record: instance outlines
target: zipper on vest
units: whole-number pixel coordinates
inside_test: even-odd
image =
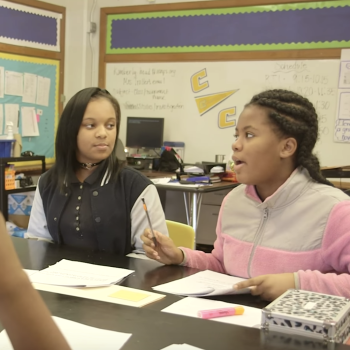
[[[261,239],[265,224],[268,218],[268,208],[265,208],[263,213],[263,217],[257,232],[254,238],[254,243],[253,248],[251,252],[248,264],[248,275],[250,279],[251,277],[251,265],[255,252],[256,249]]]

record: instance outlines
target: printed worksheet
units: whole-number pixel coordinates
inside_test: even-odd
[[[11,71],[5,71],[5,94],[10,95],[19,96],[23,96],[23,73]]]
[[[22,107],[21,109],[22,121],[22,136],[25,137],[39,136],[39,131],[35,109],[34,107]]]
[[[43,76],[38,76],[37,86],[36,103],[36,104],[41,105],[48,107],[49,105],[49,98],[51,81],[49,78],[41,77]]]
[[[28,73],[24,73],[24,88],[23,93],[22,102],[35,104],[36,100],[37,88],[37,82],[38,80],[37,75]]]
[[[5,126],[8,124],[6,123],[11,121],[13,124],[13,132],[14,134],[18,133],[19,115],[19,105],[17,104],[5,104]],[[7,132],[5,128],[4,133],[6,133]]]

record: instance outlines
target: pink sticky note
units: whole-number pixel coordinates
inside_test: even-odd
[[[36,118],[37,122],[40,122],[40,115],[38,114],[36,114]]]

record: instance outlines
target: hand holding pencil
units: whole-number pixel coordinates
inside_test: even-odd
[[[152,225],[150,219],[149,215],[145,201],[144,197],[141,198],[141,199],[143,203],[143,207],[145,211],[148,222],[152,235],[152,239],[155,246],[156,248],[157,246],[157,240],[154,233]]]
[[[150,228],[145,230],[141,237],[142,242],[143,240],[143,248],[147,256],[148,257],[168,265],[173,264],[180,264],[183,260],[184,257],[181,249],[177,248],[171,239],[166,235],[164,235],[157,231],[153,230],[148,210],[144,198],[141,198],[146,215],[148,223]]]

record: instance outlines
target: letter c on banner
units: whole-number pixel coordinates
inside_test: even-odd
[[[236,115],[236,107],[230,107],[219,112],[218,120],[219,128],[223,129],[224,128],[232,127],[236,125],[236,120],[229,120],[228,118]]]
[[[209,87],[209,85],[208,81],[206,81],[202,83],[199,81],[207,76],[206,69],[202,69],[202,70],[194,74],[191,78],[191,83],[193,92],[196,93],[201,91]]]

